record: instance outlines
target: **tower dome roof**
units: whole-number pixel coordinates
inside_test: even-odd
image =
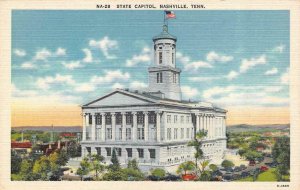
[[[172,35],[168,33],[168,29],[167,25],[164,25],[163,28],[163,30],[159,35],[155,36],[152,38],[154,42],[155,41],[161,39],[171,39],[175,41],[177,41],[177,37]]]

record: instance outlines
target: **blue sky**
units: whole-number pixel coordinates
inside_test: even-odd
[[[152,37],[160,33],[162,29],[163,11],[54,11],[19,11],[12,12],[12,73],[13,97],[22,100],[48,101],[55,103],[61,103],[82,104],[101,96],[117,87],[138,89],[147,87],[148,79],[147,68],[152,62]],[[182,68],[181,83],[184,99],[208,101],[221,106],[250,106],[283,107],[288,106],[289,89],[288,84],[289,62],[289,11],[204,11],[175,11],[177,18],[169,21],[169,32],[178,37],[177,48],[177,67]]]

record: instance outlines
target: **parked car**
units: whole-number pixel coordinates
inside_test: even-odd
[[[255,166],[256,162],[254,160],[250,160],[249,162],[249,166]]]
[[[167,175],[164,179],[166,181],[178,181],[182,179],[179,177],[179,176],[171,174]]]
[[[262,171],[267,171],[269,168],[266,166],[261,166],[260,169]]]
[[[227,172],[234,172],[233,168],[229,167],[224,170]]]
[[[251,174],[248,172],[242,172],[241,175],[242,178],[249,176]]]
[[[227,181],[231,181],[233,179],[231,175],[225,175],[224,174],[223,179]]]
[[[241,178],[242,177],[238,174],[233,174],[232,178],[235,180],[237,180]]]
[[[246,166],[242,164],[243,165],[240,165],[241,170],[244,170],[248,168]]]
[[[237,166],[234,168],[234,172],[240,172],[242,169],[239,167]]]

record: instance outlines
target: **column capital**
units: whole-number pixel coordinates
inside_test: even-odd
[[[110,112],[111,115],[114,116],[118,113],[115,112]]]
[[[137,115],[139,113],[136,111],[131,112],[132,115]]]
[[[155,113],[158,114],[162,114],[162,111],[160,110],[156,110]]]
[[[143,114],[147,115],[151,113],[148,111],[143,111]]]
[[[120,112],[121,115],[126,115],[128,113],[126,112]]]

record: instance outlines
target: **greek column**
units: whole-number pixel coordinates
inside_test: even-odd
[[[105,141],[106,139],[106,134],[105,136],[106,131],[105,127],[106,129],[106,122],[105,113],[101,113],[102,121],[101,126],[102,124],[101,129],[101,134],[102,138],[101,136],[102,141]]]
[[[122,117],[122,136],[121,138],[124,142],[126,139],[126,112],[123,112],[121,113]]]
[[[200,128],[199,125],[199,114],[196,114],[196,124],[195,128],[196,134],[198,132]]]
[[[111,112],[111,120],[112,134],[112,140],[115,141],[116,127],[116,113]]]
[[[157,142],[160,142],[161,140],[161,125],[160,127],[161,123],[161,119],[160,116],[161,112],[159,111],[157,111],[156,114],[156,126],[157,138]]]
[[[86,141],[86,115],[88,114],[84,113],[82,115],[82,127],[83,125],[82,134],[82,141]]]
[[[92,132],[91,136],[91,140],[94,141],[95,141],[96,126],[95,121],[95,114],[96,113],[92,114],[92,123],[91,134]]]
[[[137,140],[137,112],[132,112],[133,118],[133,124],[132,139],[133,141]]]
[[[144,116],[144,137],[145,141],[148,141],[149,137],[148,139],[149,134],[149,130],[148,117],[148,112],[143,112]]]

